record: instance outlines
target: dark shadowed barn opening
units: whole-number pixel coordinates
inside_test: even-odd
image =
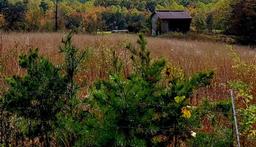
[[[158,11],[154,12],[151,16],[152,28],[152,34],[153,36],[169,32],[181,32],[185,33],[189,31],[192,18],[188,12],[186,11],[176,11],[164,10],[160,10],[162,11]]]

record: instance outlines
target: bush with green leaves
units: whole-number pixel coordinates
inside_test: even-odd
[[[197,133],[196,134],[190,141],[189,140],[190,146],[196,147],[215,146],[213,147],[233,146],[233,131],[232,127],[233,125],[232,104],[230,99],[226,100],[221,100],[214,102],[210,102],[206,100],[201,104],[200,105],[193,108],[192,112],[193,116],[189,119],[189,123],[193,128],[193,132]]]
[[[241,119],[239,124],[240,126],[241,135],[248,137],[250,139],[255,139],[256,137],[256,130],[254,126],[255,126],[256,122],[256,106],[254,103],[254,98],[252,94],[251,93],[251,87],[250,85],[245,83],[246,82],[238,81],[233,81],[229,82],[229,84],[232,89],[236,91],[236,95],[237,101],[240,101],[240,105],[243,105],[238,108],[238,112],[239,116]]]
[[[174,77],[171,72],[167,69],[165,60],[152,60],[150,57],[150,53],[146,47],[146,39],[140,34],[138,42],[140,48],[138,49],[129,44],[127,48],[131,53],[131,57],[133,70],[127,78],[122,74],[121,61],[117,62],[113,62],[113,69],[108,79],[99,81],[94,84],[89,97],[85,102],[90,104],[88,109],[90,115],[87,119],[86,125],[88,129],[88,133],[85,136],[88,144],[95,146],[155,146],[172,144],[177,145],[183,140],[185,140],[191,136],[191,130],[187,124],[188,120],[191,116],[191,112],[188,106],[189,104],[189,99],[192,95],[195,89],[208,85],[213,76],[213,72],[199,73],[187,78]],[[118,59],[116,56],[114,59]]]
[[[207,22],[205,21],[206,19],[204,15],[202,14],[198,14],[198,15],[194,17],[193,22],[196,29],[196,31],[200,32],[204,32],[207,27]]]

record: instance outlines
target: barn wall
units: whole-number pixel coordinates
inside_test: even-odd
[[[185,33],[189,31],[190,29],[191,19],[162,19],[164,20],[159,19],[158,15],[157,14],[153,14],[151,18],[152,32],[151,30],[152,36],[154,36],[170,32],[181,32]]]
[[[157,27],[158,17],[155,13],[152,17],[151,21],[152,25],[152,36],[156,36],[157,34]]]

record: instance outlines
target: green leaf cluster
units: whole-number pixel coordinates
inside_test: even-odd
[[[189,120],[189,124],[193,127],[193,131],[197,132],[196,133],[196,137],[192,138],[189,142],[191,146],[195,147],[214,146],[218,147],[227,146],[232,146],[234,138],[233,137],[232,122],[233,124],[232,105],[231,100],[221,100],[214,102],[210,102],[205,100],[203,103],[198,106],[193,108],[192,112],[192,116]]]

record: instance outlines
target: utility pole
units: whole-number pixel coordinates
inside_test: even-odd
[[[57,33],[58,29],[58,0],[55,0],[55,30]]]
[[[3,48],[3,37],[2,30],[0,30],[0,54],[2,54]]]

